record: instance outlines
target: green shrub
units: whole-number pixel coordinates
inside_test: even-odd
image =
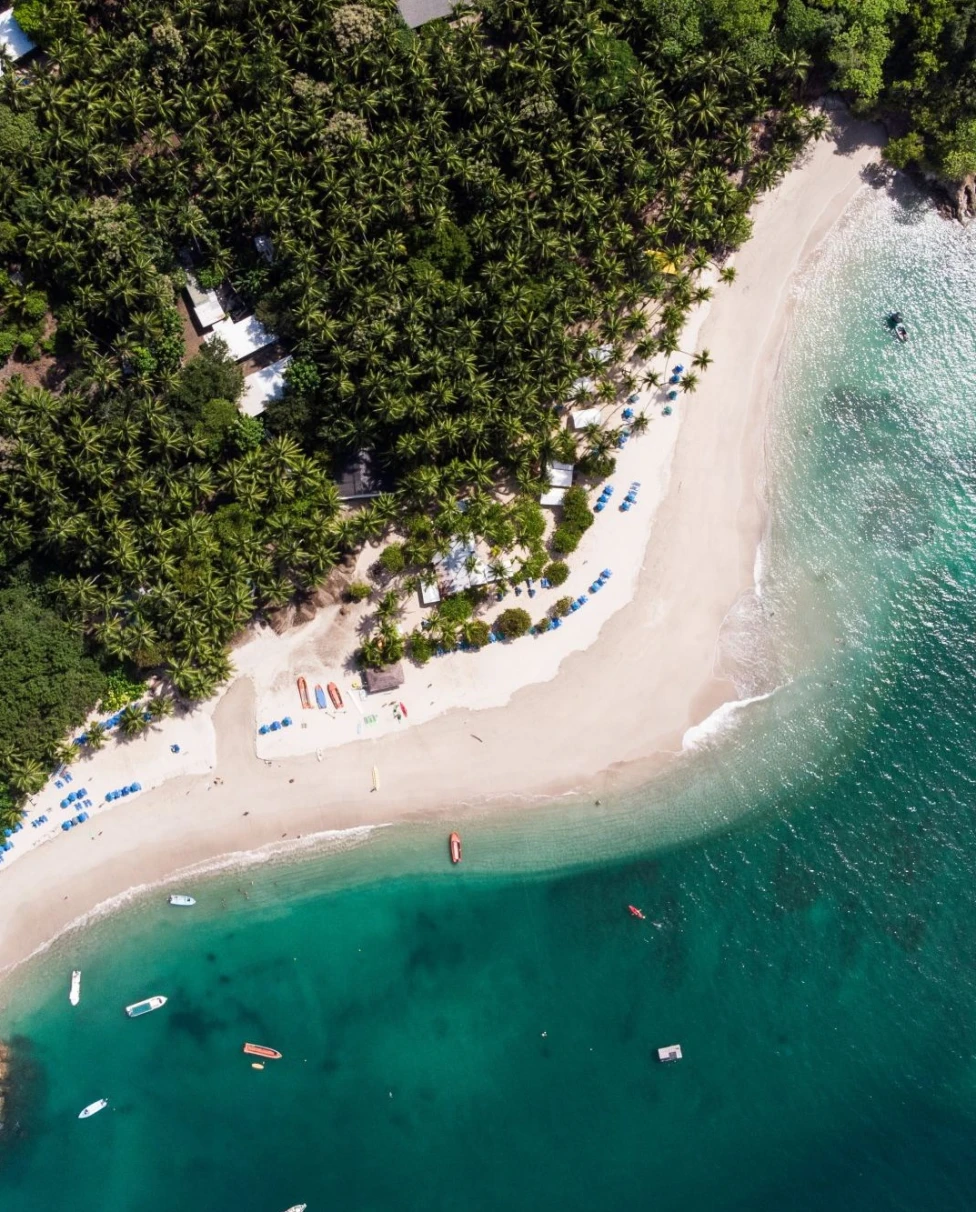
[[[201,419],[205,407],[210,401],[219,400],[235,403],[241,393],[243,382],[242,372],[230,356],[225,343],[213,338],[202,345],[199,353],[188,361],[179,374],[176,385],[170,393],[167,402],[172,413],[189,429]]]
[[[434,650],[434,646],[430,638],[423,632],[415,631],[410,638],[410,655],[412,660],[419,665],[425,665],[432,657]]]
[[[522,575],[526,578],[537,578],[543,575],[543,571],[546,565],[547,556],[544,549],[540,549],[534,552],[523,562],[521,570]]]
[[[551,540],[551,549],[555,555],[568,555],[575,551],[580,543],[581,532],[569,527],[561,526],[555,530]]]
[[[457,625],[462,624],[470,618],[473,610],[473,604],[467,594],[461,593],[446,598],[439,604],[436,614],[447,623]]]
[[[123,670],[119,669],[108,674],[106,680],[106,687],[99,704],[99,710],[103,712],[112,713],[140,699],[146,692],[146,681],[132,678]]]
[[[285,381],[289,390],[302,397],[313,396],[320,383],[321,377],[319,369],[315,362],[305,358],[296,358],[290,363],[285,372]]]
[[[526,611],[520,608],[509,608],[501,613],[495,621],[495,631],[507,639],[518,638],[527,634],[532,625],[531,617]]]
[[[349,600],[356,603],[361,602],[369,598],[372,591],[369,584],[362,582],[352,582],[348,587],[346,591],[346,595]]]
[[[577,530],[581,533],[587,529],[593,524],[594,516],[590,508],[585,490],[577,485],[566,490],[562,505],[561,525],[565,527],[570,527]]]
[[[406,562],[403,545],[399,543],[390,543],[382,552],[378,561],[386,573],[394,575],[402,572],[406,566]]]
[[[7,330],[2,330],[0,333],[0,363],[5,362],[14,352],[17,346],[17,334]]]
[[[39,135],[37,126],[31,114],[17,112],[6,105],[0,105],[0,163],[9,162],[24,157],[37,146]]]
[[[567,564],[562,561],[554,561],[547,565],[543,574],[552,587],[558,587],[564,584],[569,576],[570,570]]]
[[[23,32],[35,43],[42,44],[49,29],[49,22],[45,15],[43,0],[20,0],[14,7],[14,15]]]
[[[573,602],[573,598],[567,596],[558,599],[552,608],[552,615],[560,617],[567,617],[571,611]]]
[[[210,267],[203,267],[195,271],[194,275],[200,287],[204,290],[215,290],[220,286],[224,279],[225,275],[218,269]]]
[[[536,631],[540,633],[545,633],[552,627],[552,621],[549,616],[543,616],[536,624]]]
[[[482,647],[489,642],[490,628],[487,623],[482,620],[473,620],[466,623],[463,630],[464,636],[467,642],[476,647]]]

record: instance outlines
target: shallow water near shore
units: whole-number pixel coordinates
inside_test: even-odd
[[[969,1209],[976,1151],[976,643],[975,234],[941,221],[921,202],[871,191],[860,197],[800,280],[768,444],[770,513],[760,593],[731,613],[724,644],[744,697],[768,696],[731,714],[724,729],[697,729],[679,767],[621,803],[474,819],[464,825],[465,863],[451,871],[440,826],[390,827],[338,857],[306,857],[194,881],[195,910],[169,910],[157,894],[62,941],[24,971],[0,1012],[0,1037],[12,1043],[13,1088],[0,1148],[0,1207],[11,1212],[70,1206],[76,1212],[139,1212],[167,1208],[278,1212],[299,1201],[319,1209],[625,1209]],[[240,1050],[244,1039],[280,1048],[285,1058],[254,1072]],[[130,1023],[121,1007],[156,992],[171,998],[161,1011]],[[903,311],[912,341],[896,346],[882,323],[891,308]],[[679,1065],[657,1065],[655,1049],[680,1041],[686,1057]],[[67,1005],[71,967],[84,969],[82,1005]],[[110,1109],[83,1123],[77,1111],[104,1095]]]

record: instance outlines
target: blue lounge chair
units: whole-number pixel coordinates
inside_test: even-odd
[[[594,505],[594,512],[598,513],[602,512],[605,506],[603,499],[601,499]]]
[[[601,575],[605,580],[610,578],[612,575],[612,571],[608,568],[604,569]]]

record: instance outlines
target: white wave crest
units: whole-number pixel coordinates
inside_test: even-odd
[[[736,700],[731,700],[721,705],[700,723],[687,729],[682,738],[682,751],[694,750],[713,740],[732,725],[738,713],[744,708],[769,698],[775,693],[775,689],[764,694]]]

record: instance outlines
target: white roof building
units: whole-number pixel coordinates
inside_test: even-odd
[[[202,289],[193,274],[188,273],[185,290],[191,304],[196,322],[199,328],[205,331],[221,320],[225,319],[225,313],[216,291]]]
[[[411,28],[416,28],[434,19],[451,16],[457,0],[398,0],[397,6],[404,21]]]
[[[19,25],[15,18],[13,8],[0,12],[0,47],[15,62],[35,49],[35,45]],[[2,72],[2,65],[0,65],[0,72]]]
[[[226,343],[231,357],[236,361],[241,361],[261,349],[277,341],[277,336],[266,329],[255,316],[251,315],[235,323],[229,319],[224,319],[214,324],[211,335],[219,338]]]
[[[497,579],[490,566],[478,556],[474,542],[455,539],[445,555],[437,557],[433,562],[438,578],[439,590],[448,596],[468,589],[485,585]]]
[[[602,412],[600,408],[591,408],[576,411],[571,414],[571,423],[573,428],[577,431],[583,430],[591,425],[599,425],[601,422]]]
[[[575,380],[570,389],[570,394],[574,397],[581,393],[592,394],[596,391],[594,380],[587,376]]]
[[[561,504],[567,490],[572,484],[575,465],[554,461],[547,466],[546,473],[551,485],[550,489],[540,497],[540,504],[544,506],[557,506]]]
[[[265,410],[269,402],[279,398],[284,392],[286,384],[285,372],[292,359],[290,355],[244,377],[242,397],[239,402],[239,409],[249,416],[258,416]]]
[[[612,344],[604,344],[600,346],[589,348],[587,352],[589,357],[603,364],[607,362],[611,359],[613,352],[613,348]]]

